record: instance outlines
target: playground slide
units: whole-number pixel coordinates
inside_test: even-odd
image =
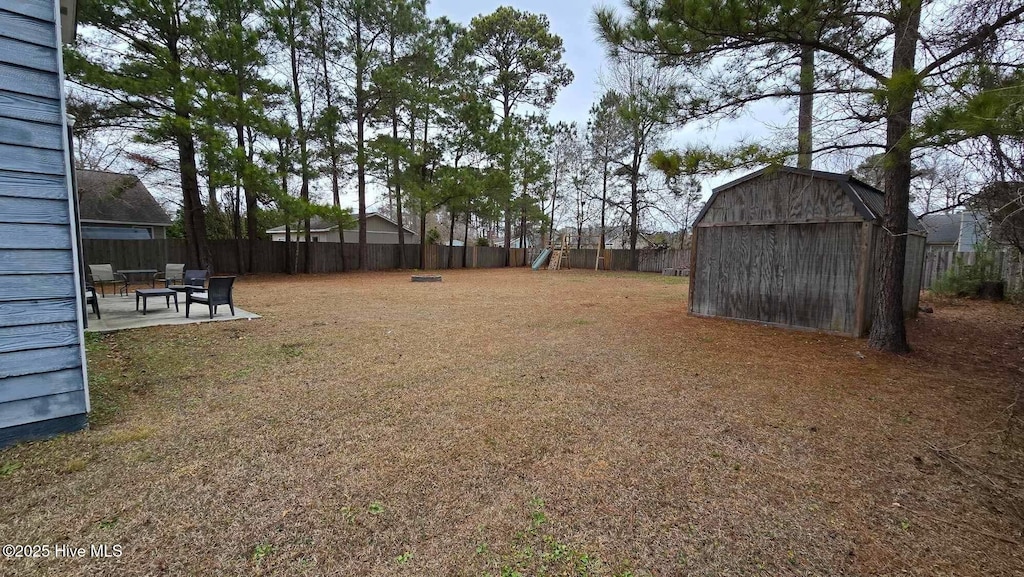
[[[535,260],[532,265],[532,270],[537,270],[541,268],[546,260],[551,254],[552,250],[549,248],[545,248]]]

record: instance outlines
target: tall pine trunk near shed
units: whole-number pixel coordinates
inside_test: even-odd
[[[912,178],[911,155],[911,127],[917,82],[915,62],[921,13],[920,0],[901,0],[895,24],[892,75],[887,86],[887,120],[886,153],[883,159],[885,187],[879,278],[869,339],[869,344],[872,348],[901,355],[910,351],[904,319],[903,296],[910,182]]]
[[[797,167],[810,170],[812,167],[812,159],[813,141],[812,134],[813,112],[815,80],[815,51],[813,47],[803,46],[800,53],[800,66],[798,126],[798,154]]]

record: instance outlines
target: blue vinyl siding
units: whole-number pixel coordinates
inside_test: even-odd
[[[75,272],[73,217],[68,201],[65,128],[62,115],[59,39],[54,21],[56,0],[0,0],[0,447],[22,439],[35,438],[84,426],[87,401],[82,363],[81,304]]]

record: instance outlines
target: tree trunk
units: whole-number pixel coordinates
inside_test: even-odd
[[[331,169],[331,178],[333,202],[335,207],[340,208],[340,153],[337,141],[336,126],[332,117],[331,123],[327,128],[327,146]],[[321,66],[324,79],[325,98],[327,109],[334,115],[333,92],[329,73],[327,49],[325,19],[323,7],[323,2],[318,2],[317,6],[320,37]],[[339,219],[337,223],[338,227],[340,247],[339,257],[342,273],[347,270],[344,247],[344,223]]]
[[[232,212],[232,224],[235,243],[236,260],[237,268],[236,274],[244,274],[244,254],[242,243],[241,220],[241,198],[242,194],[240,185],[236,183],[234,194]]]
[[[597,248],[598,252],[598,257],[595,261],[595,270],[598,270],[598,263],[603,262],[602,257],[605,249],[606,237],[605,229],[606,225],[606,215],[608,184],[608,163],[605,159],[602,163],[602,198],[600,222],[600,233],[599,244]],[[604,268],[607,269],[607,263],[604,261]]]
[[[358,218],[358,267],[360,271],[368,271],[367,223],[366,188],[365,124],[367,119],[367,109],[366,95],[364,91],[364,76],[366,72],[365,52],[362,42],[362,14],[357,14],[355,24],[355,108],[357,131],[356,138],[357,152],[356,156],[357,172]]]
[[[511,203],[507,203],[505,209],[504,236],[505,266],[507,267],[511,266],[510,257],[511,253],[512,215]]]
[[[246,222],[248,243],[247,252],[247,270],[251,273],[255,271],[255,245],[258,234],[257,225],[258,200],[255,187],[251,181],[247,178],[244,184],[246,212]],[[249,163],[252,164],[254,157],[254,137],[251,128],[247,128],[247,137],[248,143],[246,155]]]
[[[462,255],[462,268],[467,268],[468,237],[468,235],[470,224],[470,211],[466,210],[466,215],[464,235],[463,242],[464,240]]]
[[[286,224],[285,227],[285,264],[286,274],[293,274],[291,259],[291,230],[290,225]]]
[[[555,207],[557,200],[557,190],[559,178],[559,172],[560,168],[556,165],[554,172],[551,203],[551,212],[548,232],[549,244],[553,245],[554,241],[553,235],[555,219]],[[558,162],[558,158],[556,156],[556,162]]]
[[[427,236],[426,229],[427,212],[425,204],[421,206],[420,217],[420,268],[424,270],[427,268],[426,257]]]
[[[398,154],[393,149],[391,161],[394,196],[396,211],[396,217],[399,233],[398,239],[399,245],[399,269],[406,269],[406,262],[404,230],[404,220],[401,193],[400,162]],[[398,111],[393,99],[390,112],[392,127],[392,135],[393,141],[392,146],[396,146],[399,141],[399,122]],[[389,44],[390,54],[390,63],[393,67],[397,63],[396,46],[396,38],[392,33]]]
[[[869,341],[871,348],[899,354],[909,352],[904,320],[903,299],[906,247],[906,236],[912,173],[910,132],[916,91],[916,82],[910,82],[915,73],[915,60],[921,12],[921,3],[914,0],[902,0],[895,29],[892,73],[887,96],[887,120],[886,155],[883,160],[885,187],[881,259],[878,265],[878,282]]]
[[[798,120],[798,156],[797,167],[810,170],[812,166],[812,152],[813,146],[812,131],[815,76],[815,50],[811,47],[801,47],[800,60],[800,90]]]
[[[212,270],[212,259],[206,234],[205,212],[200,193],[195,156],[195,145],[191,133],[180,131],[176,136],[181,176],[181,182],[184,205],[184,222],[186,230],[186,245],[189,256],[188,261],[200,269]],[[178,117],[188,119],[187,115],[179,113]]]
[[[526,223],[527,225],[525,207],[521,213],[520,232],[520,246],[519,248],[523,250],[524,260],[525,262],[526,246]]]
[[[183,201],[184,221],[188,261],[201,269],[212,270],[212,260],[207,238],[205,213],[199,187],[194,136],[191,127],[191,114],[185,103],[186,98],[179,98],[176,93],[175,102],[175,111],[176,121],[175,139],[178,155]],[[170,33],[167,43],[177,78],[182,83],[180,64],[181,59],[178,47],[178,36],[174,33]],[[172,27],[175,22],[172,18]]]
[[[450,223],[449,240],[448,263],[448,268],[454,268],[454,229],[456,222],[456,215],[454,211],[450,211]]]
[[[638,238],[638,224],[639,184],[635,175],[631,182],[631,206],[629,240],[630,244],[629,263],[629,269],[633,271],[638,271],[638,260],[636,247]]]
[[[242,274],[246,273],[244,252],[242,244],[241,219],[241,211],[242,183],[245,171],[244,166],[236,166],[235,175],[235,186],[233,204],[233,229],[235,240],[238,268],[237,273]],[[245,154],[246,148],[244,127],[240,121],[236,121],[235,125],[237,154]],[[236,77],[236,82],[239,86],[239,93],[236,93],[236,97],[243,98],[240,94],[241,90],[241,79]]]
[[[300,151],[301,184],[300,191],[300,198],[308,203],[309,197],[309,181],[310,173],[307,141],[308,137],[305,130],[305,120],[303,112],[301,88],[299,77],[298,42],[295,23],[296,15],[293,11],[288,18],[288,24],[290,37],[289,48],[291,71],[293,105],[296,113],[296,134]],[[304,220],[306,250],[303,256],[303,272],[310,273],[310,254],[309,245],[311,241],[310,232],[310,220],[307,216]]]

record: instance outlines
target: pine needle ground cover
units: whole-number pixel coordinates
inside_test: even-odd
[[[106,559],[0,559],[1,575],[1019,575],[1024,563],[1020,383],[1024,381],[1024,314],[1019,307],[962,301],[932,302],[936,312],[909,322],[915,353],[903,358],[870,352],[863,341],[685,315],[685,278],[575,271],[445,271],[443,283],[410,283],[408,272],[242,279],[235,301],[264,316],[261,320],[151,328],[97,337],[89,342],[93,419],[88,432],[0,451],[0,543],[120,544],[124,554]]]

